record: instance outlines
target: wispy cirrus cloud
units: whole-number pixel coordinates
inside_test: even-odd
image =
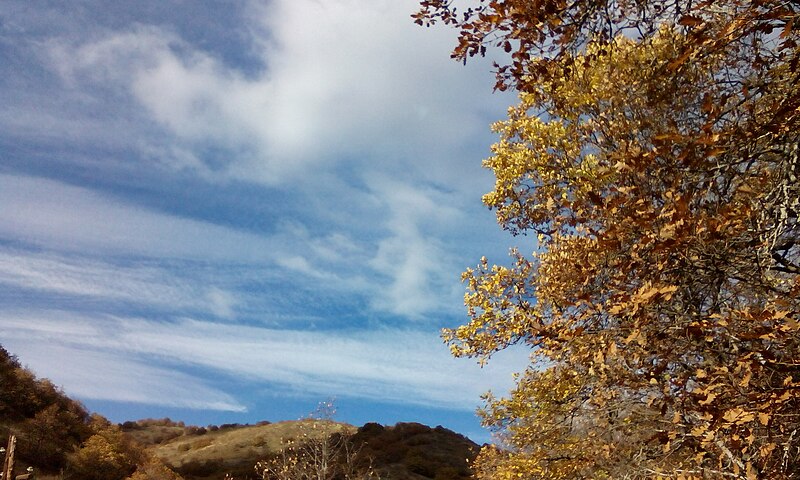
[[[107,296],[112,299],[145,300],[182,306],[190,302],[211,302],[214,312],[224,315],[230,312],[236,295],[214,290],[214,286],[194,285],[188,277],[174,279],[178,284],[165,284],[152,278],[164,274],[164,269],[119,267],[114,261],[92,260],[86,253],[152,259],[164,258],[267,267],[320,282],[330,292],[346,290],[371,297],[374,309],[415,318],[443,307],[450,312],[458,309],[459,286],[456,272],[461,268],[449,242],[458,241],[463,215],[457,208],[443,206],[458,199],[432,188],[419,188],[387,180],[373,180],[373,185],[384,196],[375,209],[389,211],[389,216],[373,226],[373,237],[355,239],[345,230],[318,234],[296,221],[279,221],[271,233],[255,233],[141,207],[93,190],[35,177],[0,174],[0,201],[6,207],[0,211],[0,235],[48,251],[65,253],[32,257],[19,250],[0,250],[0,280],[22,287],[65,294]],[[77,255],[79,259],[68,260],[69,255]]]
[[[23,331],[19,332],[5,332],[2,338],[4,346],[24,356],[25,363],[45,375],[58,385],[66,386],[66,393],[84,399],[105,400],[201,410],[245,412],[246,406],[229,393],[211,386],[197,377],[155,365],[151,359],[134,357],[104,350],[95,350],[68,345],[47,338],[26,336],[37,332]],[[54,368],[53,359],[58,360],[58,366]],[[14,325],[4,324],[5,329]]]
[[[128,203],[83,187],[77,187],[46,179],[25,176],[0,174],[0,202],[5,206],[0,212],[0,235],[56,250],[89,251],[109,254],[142,255],[154,257],[202,258],[224,260],[268,260],[273,249],[268,238],[202,221],[165,214]]]
[[[5,341],[15,344],[23,338],[34,339],[35,351],[26,346],[26,358],[39,361],[38,354],[50,350],[66,358],[81,359],[73,364],[55,366],[43,360],[41,370],[48,376],[66,384],[89,398],[138,401],[138,382],[131,379],[104,386],[104,394],[92,390],[97,383],[91,369],[83,369],[92,361],[103,358],[101,362],[113,369],[125,364],[124,358],[158,358],[171,369],[160,368],[145,384],[146,390],[172,391],[168,383],[179,377],[191,386],[198,384],[179,372],[181,368],[207,367],[228,376],[268,383],[275,389],[319,397],[336,396],[468,410],[474,409],[479,395],[488,387],[503,391],[511,385],[510,372],[525,365],[523,354],[506,355],[484,369],[476,369],[474,363],[453,359],[434,337],[423,331],[399,329],[355,330],[290,330],[226,324],[188,319],[166,322],[110,316],[91,317],[59,311],[30,310],[0,313]],[[162,400],[149,400],[173,406],[173,397]]]
[[[13,288],[37,292],[41,296],[52,295],[94,299],[108,303],[123,302],[173,311],[197,311],[223,318],[233,318],[238,301],[235,294],[222,287],[201,283],[189,277],[189,272],[180,274],[150,262],[121,264],[89,258],[13,249],[0,249],[0,284]]]

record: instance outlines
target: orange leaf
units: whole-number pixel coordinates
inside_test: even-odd
[[[791,34],[793,27],[793,25],[794,17],[793,17],[789,19],[780,35],[780,38],[786,38]]]
[[[678,22],[680,25],[693,27],[701,24],[704,22],[699,17],[690,15],[685,15],[680,18]]]
[[[766,413],[760,412],[762,413],[758,413],[758,417],[759,421],[762,425],[767,426],[769,422],[770,418],[770,415]]]

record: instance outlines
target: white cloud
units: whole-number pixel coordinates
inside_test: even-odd
[[[524,366],[526,362],[521,354],[502,356],[488,367],[480,370],[473,362],[453,359],[433,333],[394,329],[366,331],[313,331],[281,330],[205,322],[187,319],[168,323],[116,317],[91,318],[55,311],[31,311],[27,312],[3,312],[0,317],[4,338],[37,338],[42,347],[35,357],[42,373],[58,380],[68,373],[59,373],[59,364],[74,352],[79,358],[82,352],[115,352],[117,358],[158,358],[174,365],[200,366],[253,382],[265,382],[288,391],[317,396],[335,395],[383,401],[469,410],[474,408],[480,393],[489,388],[505,392],[511,385],[511,372]],[[68,377],[69,384],[88,398],[99,398],[106,377]],[[136,401],[127,384],[110,384],[104,398],[115,397]],[[169,392],[171,377],[162,374],[153,376],[152,390],[156,391],[161,381]],[[47,345],[62,345],[51,355],[46,355]],[[20,350],[21,357],[28,359],[30,355]]]
[[[200,311],[224,318],[232,318],[238,302],[234,294],[220,287],[205,285],[153,264],[146,263],[122,265],[80,256],[67,256],[50,253],[32,252],[16,249],[0,249],[0,284],[50,294],[86,297],[108,302],[119,301],[162,308]]]
[[[450,311],[459,304],[456,290],[458,279],[455,273],[460,267],[444,240],[464,215],[451,206],[456,198],[430,188],[414,187],[382,178],[373,178],[370,184],[383,195],[389,215],[384,226],[389,233],[379,244],[377,253],[370,263],[373,268],[390,278],[390,284],[377,299],[377,305],[398,314],[418,318],[429,312],[445,310]]]
[[[491,83],[487,65],[465,68],[445,60],[453,42],[451,32],[418,28],[409,18],[418,2],[389,0],[366,2],[355,0],[280,0],[266,3],[254,2],[250,6],[254,44],[260,45],[266,69],[257,77],[226,68],[220,60],[194,47],[171,32],[152,26],[139,26],[76,45],[50,42],[51,61],[68,83],[88,89],[95,85],[120,90],[135,98],[151,117],[197,154],[210,145],[236,153],[219,172],[230,177],[276,184],[295,179],[344,162],[354,162],[408,173],[409,166],[427,178],[456,184],[466,181],[454,164],[463,164],[464,147],[477,135],[487,134],[486,110],[500,112],[500,102],[489,96],[475,96],[474,91],[486,91]],[[179,168],[194,164],[185,153],[175,157]],[[209,170],[199,167],[200,174],[207,175]],[[479,172],[476,160],[471,169]]]
[[[458,273],[463,266],[453,253],[461,239],[441,225],[451,225],[455,208],[464,209],[465,194],[475,198],[489,183],[474,147],[477,138],[488,138],[488,123],[501,115],[505,101],[487,94],[492,82],[488,64],[477,62],[466,68],[446,58],[455,41],[452,30],[419,28],[409,16],[419,6],[416,0],[278,0],[246,3],[248,24],[240,26],[265,68],[244,73],[167,26],[130,23],[116,31],[98,28],[83,35],[56,33],[43,42],[48,66],[58,73],[65,102],[42,102],[39,97],[0,112],[0,126],[12,125],[16,136],[46,130],[69,144],[79,138],[81,145],[113,145],[138,154],[133,171],[157,165],[182,175],[195,175],[212,182],[245,181],[292,192],[308,232],[292,232],[280,218],[280,231],[268,237],[125,204],[87,189],[24,177],[0,176],[0,201],[9,206],[0,211],[0,236],[59,251],[270,263],[292,274],[329,282],[330,287],[360,292],[374,299],[370,305],[381,311],[414,317],[459,308]],[[88,156],[92,171],[104,171],[120,159]],[[445,186],[452,194],[436,193],[429,185]],[[230,313],[222,301],[217,303],[218,314]]]
[[[209,287],[205,293],[205,298],[209,305],[209,310],[217,316],[224,318],[233,318],[238,301],[235,295],[230,292],[224,290],[217,287]]]
[[[197,258],[216,260],[253,261],[266,261],[272,258],[274,247],[269,238],[201,221],[165,214],[123,202],[91,190],[39,178],[0,174],[0,236],[57,250],[162,257]]]
[[[118,182],[154,192],[175,191],[157,184],[198,176],[212,183],[261,188],[256,198],[275,198],[291,208],[258,210],[242,201],[238,219],[267,213],[254,224],[274,223],[267,235],[141,207],[119,195],[14,173],[0,175],[0,284],[37,294],[154,306],[169,316],[216,317],[219,323],[187,319],[156,322],[131,317],[131,307],[101,305],[118,315],[23,309],[7,298],[0,313],[0,341],[39,371],[79,396],[198,408],[241,409],[241,402],[211,386],[213,372],[314,396],[334,395],[472,410],[485,388],[502,390],[512,383],[509,372],[526,364],[522,355],[511,354],[481,371],[471,361],[453,360],[434,332],[396,329],[302,331],[312,323],[326,327],[357,321],[361,325],[382,325],[387,313],[434,322],[460,309],[462,250],[476,240],[464,198],[476,198],[491,183],[479,167],[489,122],[502,115],[505,100],[483,94],[493,83],[485,63],[465,68],[447,59],[454,32],[416,28],[408,15],[417,7],[417,0],[278,0],[251,3],[248,30],[266,68],[242,72],[165,26],[128,25],[117,31],[99,29],[65,36],[56,30],[44,43],[48,65],[59,77],[43,81],[38,91],[14,91],[0,111],[1,141],[43,152],[31,169],[11,166],[5,171],[43,172],[78,183],[84,177],[104,178],[138,171],[148,174]],[[247,315],[247,322],[293,327],[287,330],[232,325]],[[201,275],[184,264],[201,262],[208,270]],[[201,372],[209,381],[201,381],[186,371]],[[23,52],[41,53],[37,42]],[[236,196],[235,187],[219,194]],[[272,283],[253,280],[267,275]],[[67,308],[56,301],[44,305]]]
[[[111,351],[77,348],[73,345],[64,345],[52,339],[19,335],[15,332],[6,331],[2,337],[4,346],[19,354],[27,365],[39,375],[48,378],[56,384],[64,386],[67,394],[84,399],[105,400],[204,410],[243,412],[247,409],[231,395],[207,385],[198,378],[166,368],[154,366],[152,361],[137,360],[129,356],[122,356]]]

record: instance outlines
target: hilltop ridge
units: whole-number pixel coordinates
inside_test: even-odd
[[[254,466],[257,462],[281,450],[286,442],[297,441],[304,438],[320,438],[333,433],[347,434],[359,453],[360,462],[371,465],[383,478],[419,480],[427,479],[456,480],[469,478],[468,462],[478,453],[479,446],[464,436],[439,426],[433,428],[419,423],[399,423],[391,427],[370,422],[359,428],[348,424],[324,420],[307,419],[272,423],[262,422],[256,425],[232,425],[203,427],[189,426],[164,419],[122,423],[123,430],[132,438],[149,448],[163,462],[187,480],[221,479],[227,473],[241,480],[255,478]]]

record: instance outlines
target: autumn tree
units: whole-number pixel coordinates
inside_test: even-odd
[[[507,63],[497,63],[498,89],[516,88],[521,102],[494,128],[500,137],[485,165],[496,173],[495,189],[482,198],[496,213],[501,226],[523,239],[509,266],[492,265],[485,259],[464,274],[469,323],[444,333],[455,355],[486,358],[515,343],[531,347],[531,364],[507,398],[488,396],[483,421],[497,430],[502,444],[483,450],[477,465],[480,478],[689,478],[800,479],[800,201],[798,29],[800,6],[797,2],[724,0],[662,2],[529,0],[479,1],[459,12],[449,0],[425,0],[415,18],[420,25],[442,22],[459,28],[459,44],[452,55],[463,60],[498,46],[509,54]]]
[[[86,435],[88,429],[83,422],[85,413],[81,411],[77,412],[69,408],[77,404],[60,405],[53,403],[36,413],[35,417],[24,420],[17,428],[19,440],[18,455],[29,463],[35,462],[38,467],[50,471],[56,471],[64,467],[66,456],[71,446],[79,443],[81,439],[80,434]],[[76,431],[76,427],[80,427],[80,431]]]
[[[93,415],[91,421],[91,427],[94,433],[72,453],[68,457],[67,478],[86,480],[122,480],[134,474],[137,470],[138,465],[146,463],[147,456],[142,447],[138,445],[124,433],[118,425],[111,424],[108,420],[98,415]]]
[[[87,423],[89,415],[80,403],[69,398],[49,380],[37,378],[31,371],[23,367],[16,358],[0,346],[0,438],[6,439],[9,434],[15,434],[18,438],[16,457],[18,465],[34,465],[38,471],[57,472],[65,466],[67,453],[75,446],[87,438],[90,433]]]
[[[151,453],[146,452],[144,461],[138,465],[136,471],[130,476],[124,480],[182,480],[182,477],[169,468],[159,459]]]
[[[281,446],[279,451],[255,465],[256,474],[263,480],[367,480],[377,478],[370,462],[359,455],[361,449],[353,443],[351,433],[333,421],[336,411],[335,403],[331,400],[320,403],[314,413],[298,423],[301,429],[298,437],[281,439]]]

